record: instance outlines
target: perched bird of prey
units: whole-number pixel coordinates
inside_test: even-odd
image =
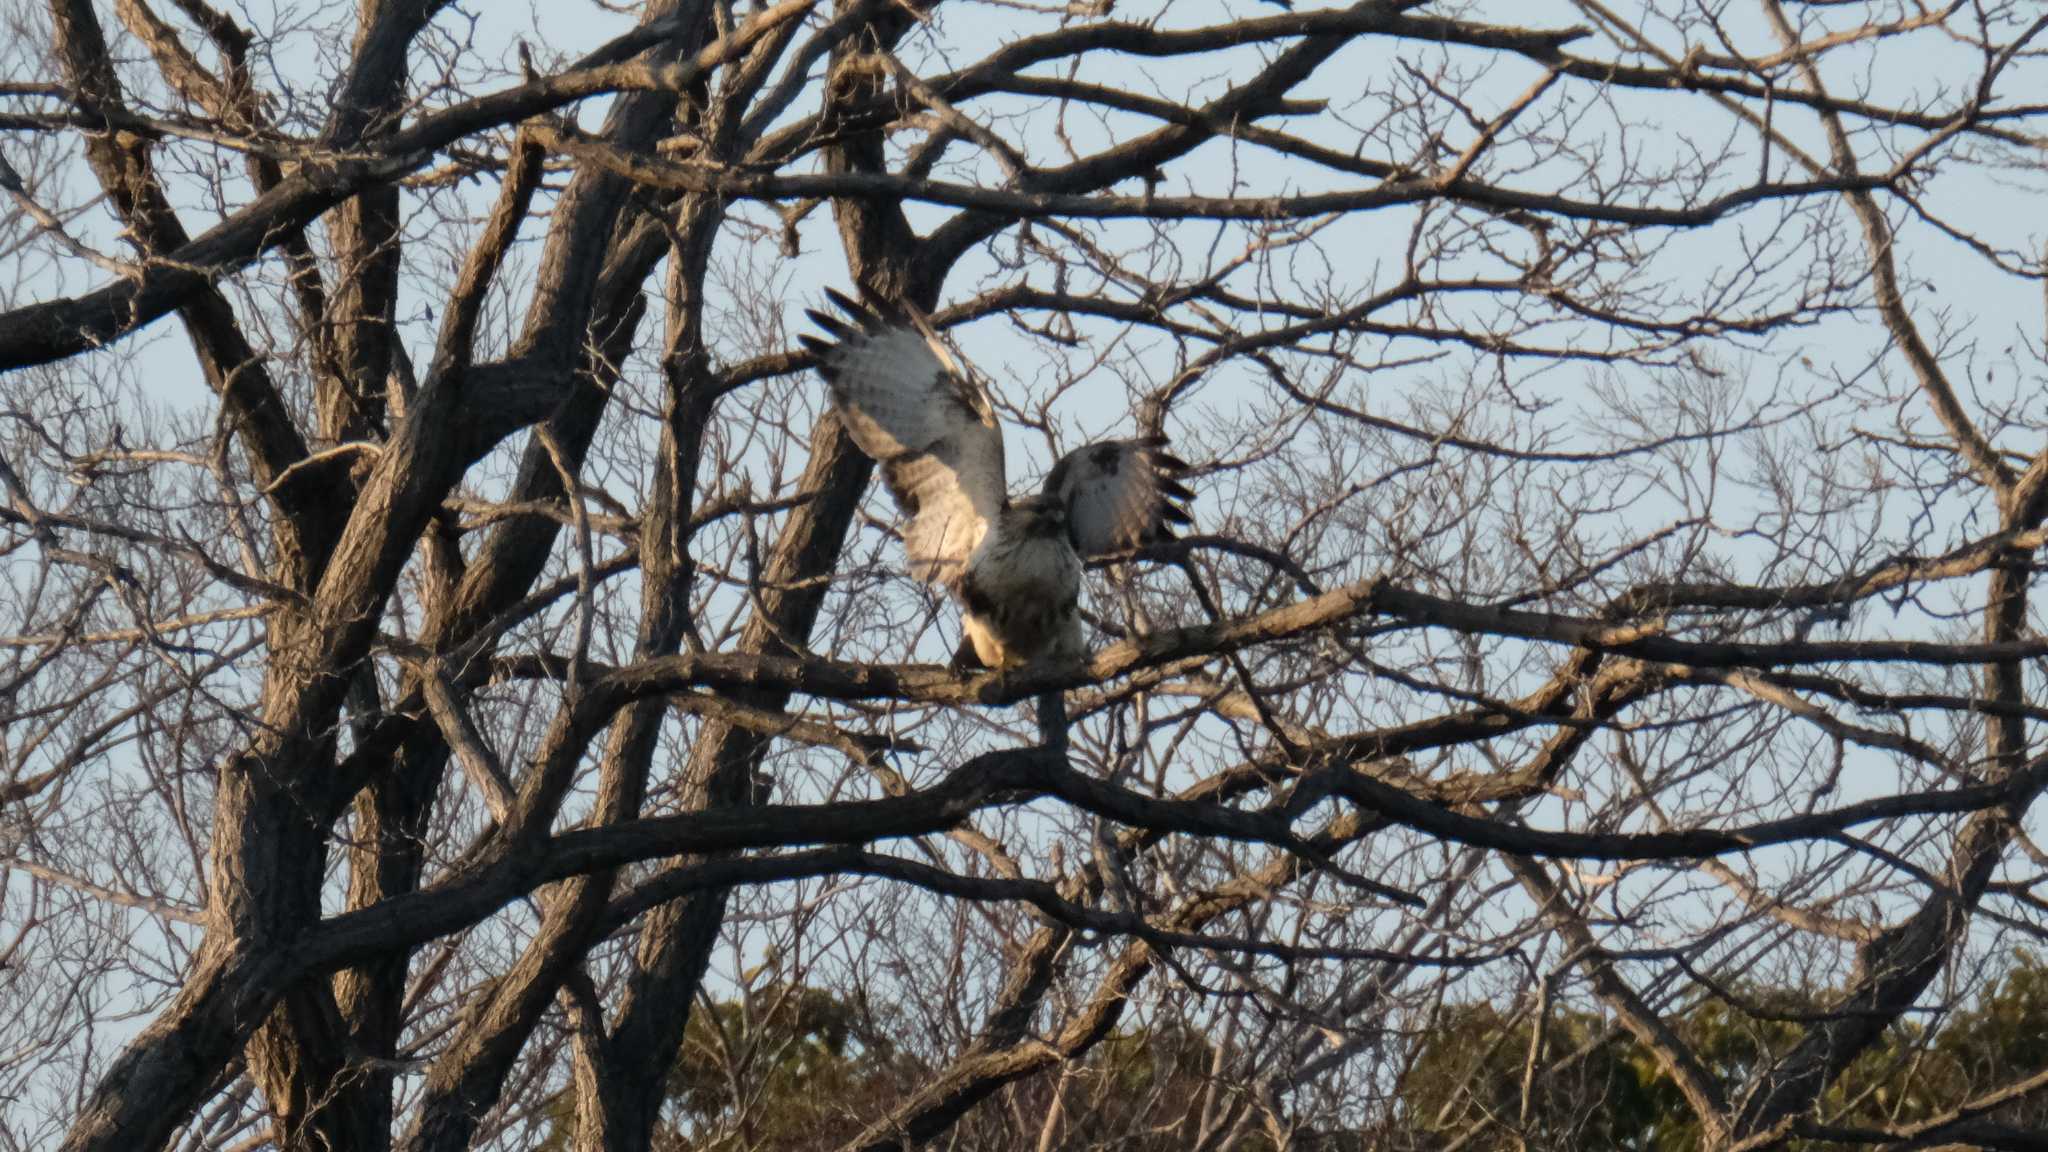
[[[1099,441],[1073,450],[1058,460],[1037,494],[1013,499],[1007,489],[1002,432],[987,394],[919,317],[907,313],[888,316],[828,289],[845,318],[814,310],[806,313],[831,339],[807,334],[799,339],[815,352],[835,409],[857,446],[881,465],[885,483],[909,520],[903,538],[913,576],[948,588],[963,609],[964,635],[954,661],[957,667],[1013,668],[1041,659],[1071,659],[1085,654],[1077,605],[1084,562],[1173,537],[1173,526],[1192,520],[1183,505],[1193,494],[1177,480],[1188,466],[1165,451],[1162,438]]]

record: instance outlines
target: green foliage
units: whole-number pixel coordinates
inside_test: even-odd
[[[1417,1045],[1398,1086],[1399,1117],[1371,1133],[1295,1133],[1300,1148],[1432,1147],[1464,1135],[1468,1149],[1615,1149],[1627,1152],[1687,1152],[1700,1146],[1701,1126],[1650,1051],[1597,1012],[1553,1007],[1526,1109],[1522,1091],[1534,1026],[1529,1016],[1486,1004],[1446,1006]],[[890,1037],[901,1022],[819,988],[778,983],[694,1013],[681,1057],[669,1075],[667,1121],[654,1146],[665,1152],[806,1152],[836,1147],[878,1116],[926,1073]],[[1017,1084],[1006,1106],[985,1108],[955,1132],[961,1148],[1032,1148],[1037,1134],[1018,1131],[1020,1118],[1044,1118],[1059,1092],[1059,1148],[1173,1152],[1190,1144],[1213,1086],[1215,1048],[1196,1026],[1177,1021],[1114,1033],[1062,1073]],[[1934,1117],[1985,1092],[2048,1067],[2048,964],[2025,952],[1973,1004],[1930,1027],[1897,1025],[1834,1082],[1820,1111],[1831,1124],[1890,1127]],[[1742,1006],[1709,999],[1671,1023],[1710,1074],[1724,1084],[1752,1083],[1764,1065],[1788,1052],[1830,1000],[1827,992],[1744,986],[1734,990]],[[574,1105],[564,1092],[548,1106],[551,1131],[542,1152],[566,1149]],[[2019,1101],[1997,1114],[2005,1122],[2048,1128],[2048,1102]],[[1253,1134],[1235,1152],[1268,1152],[1264,1136]],[[1794,1140],[1787,1148],[1819,1152],[1833,1145]]]
[[[829,992],[802,986],[775,986],[756,992],[750,1005],[726,1000],[692,1016],[681,1057],[668,1080],[673,1108],[691,1131],[712,1132],[724,1126],[748,1131],[745,1146],[802,1147],[846,1113],[846,1106],[885,1087],[895,1048],[886,1038],[862,1034],[854,1007]],[[699,1146],[709,1149],[725,1146],[714,1140]],[[757,1112],[759,1118],[746,1122],[746,1112]],[[748,1110],[750,1099],[762,1106]]]
[[[1117,1149],[1123,1152],[1177,1152],[1193,1144],[1200,1122],[1200,1102],[1211,1075],[1214,1049],[1204,1036],[1184,1024],[1174,1023],[1116,1033],[1104,1039],[1081,1061],[1067,1070],[1058,1147],[1080,1149]],[[1268,1146],[1263,1141],[1239,1146],[1245,1152],[1265,1152]]]
[[[891,1041],[868,1025],[858,1007],[825,990],[797,985],[774,985],[754,990],[743,1000],[718,1001],[691,1014],[680,1056],[669,1075],[666,1120],[654,1143],[662,1152],[733,1152],[740,1149],[799,1150],[833,1148],[857,1131],[861,1123],[902,1088],[905,1064]],[[562,1092],[547,1107],[550,1132],[540,1152],[567,1149],[574,1122],[573,1099]]]
[[[1528,1115],[1522,1113],[1522,1086],[1534,1032],[1531,1020],[1512,1021],[1488,1004],[1449,1007],[1422,1043],[1400,1088],[1410,1124],[1419,1133],[1459,1133],[1484,1120],[1502,1137],[1500,1144],[1514,1146],[1513,1132],[1524,1132],[1530,1148],[1613,1148],[1663,1151],[1695,1148],[1698,1140],[1675,1090],[1637,1046],[1615,1042],[1603,1020],[1589,1013],[1553,1012],[1546,1027],[1542,1071],[1532,1079]]]
[[[1648,1049],[1598,1014],[1568,1010],[1551,1012],[1541,1071],[1532,1081],[1526,1113],[1521,1100],[1533,1026],[1526,1014],[1508,1016],[1488,1004],[1447,1007],[1417,1049],[1400,1087],[1409,1139],[1426,1144],[1477,1129],[1467,1147],[1478,1149],[1616,1148],[1638,1152],[1677,1152],[1698,1147],[1702,1133],[1683,1097]],[[1822,1101],[1821,1114],[1832,1125],[1890,1128],[1936,1117],[1979,1095],[2048,1068],[2048,964],[2022,950],[2009,970],[1973,1004],[1932,1027],[1897,1024],[1836,1079]],[[1742,1007],[1710,999],[1672,1023],[1708,1073],[1723,1084],[1754,1083],[1763,1066],[1789,1052],[1815,1017],[1825,1015],[1832,997],[1820,991],[1745,986],[1735,989]],[[2019,1101],[1994,1114],[2003,1122],[2048,1129],[2048,1101]],[[1807,1152],[1837,1147],[1829,1143],[1794,1140],[1785,1147]]]
[[[753,990],[746,998],[716,1002],[693,1014],[679,1060],[669,1075],[666,1121],[653,1146],[661,1152],[795,1152],[837,1148],[928,1075],[887,1036],[902,1023],[816,987],[779,985]],[[1120,1152],[1177,1152],[1192,1142],[1216,1050],[1201,1034],[1183,1024],[1114,1032],[1057,1077],[1034,1077],[1015,1086],[1005,1108],[983,1108],[954,1131],[958,1148],[1034,1148],[1037,1134],[1018,1135],[1016,1117],[1044,1117],[1059,1091],[1058,1148],[1116,1149]],[[573,1098],[565,1091],[550,1101],[546,1114],[549,1132],[540,1152],[563,1152],[575,1125]],[[1257,1133],[1237,1145],[1236,1152],[1270,1152],[1270,1142]]]

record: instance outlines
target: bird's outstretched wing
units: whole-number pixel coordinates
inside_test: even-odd
[[[1005,503],[1006,487],[1002,435],[988,398],[924,324],[910,318],[891,319],[828,288],[827,294],[846,317],[811,309],[807,314],[831,339],[805,333],[799,339],[816,354],[834,406],[856,445],[881,465],[887,487],[910,520],[904,538],[913,577],[951,586]]]
[[[1163,437],[1104,441],[1083,446],[1064,455],[1046,477],[1041,494],[1066,508],[1070,539],[1077,553],[1086,560],[1111,555],[1172,537],[1174,526],[1192,522],[1184,504],[1194,494],[1179,482],[1188,465],[1165,451]]]

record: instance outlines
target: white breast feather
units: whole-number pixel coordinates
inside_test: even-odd
[[[985,612],[977,612],[972,603],[966,604],[966,629],[982,662],[992,667],[1014,666],[1050,655],[1061,659],[1083,653],[1076,606],[1083,566],[1066,539],[1060,536],[1031,536],[1006,532],[1000,518],[969,562],[967,579],[986,603]]]

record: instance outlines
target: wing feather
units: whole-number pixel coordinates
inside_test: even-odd
[[[1047,476],[1041,494],[1065,507],[1070,538],[1076,552],[1086,560],[1112,555],[1173,537],[1175,526],[1192,522],[1184,504],[1194,495],[1179,479],[1188,471],[1186,463],[1166,452],[1164,438],[1102,441],[1083,446],[1063,456]]]
[[[831,339],[806,334],[799,339],[816,353],[835,408],[856,446],[881,465],[886,486],[910,520],[903,537],[914,578],[950,585],[956,582],[967,560],[1001,510],[1007,494],[1001,432],[989,400],[931,332],[911,319],[889,319],[835,291],[827,292],[846,318],[815,310],[806,313]]]

